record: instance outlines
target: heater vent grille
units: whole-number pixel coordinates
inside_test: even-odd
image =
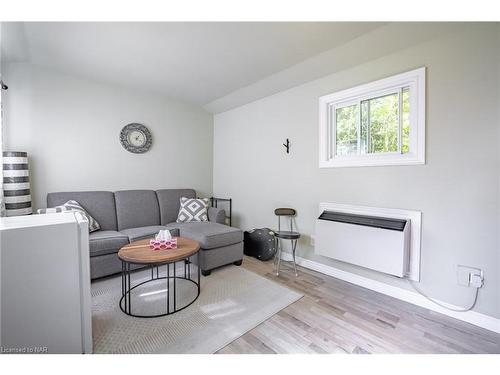
[[[391,218],[387,218],[372,216],[354,214],[338,212],[326,210],[317,218],[321,220],[339,222],[344,223],[365,226],[398,231],[403,231],[407,223],[407,220]]]

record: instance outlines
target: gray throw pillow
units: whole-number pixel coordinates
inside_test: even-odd
[[[205,198],[198,199],[192,198],[180,197],[180,209],[178,214],[177,223],[186,222],[204,222],[208,221],[208,209],[209,199]]]
[[[73,200],[68,200],[64,205],[51,208],[40,209],[36,212],[39,214],[57,213],[64,212],[73,211],[77,211],[87,218],[89,225],[89,232],[93,232],[99,230],[100,230],[100,225],[81,205],[77,202]]]

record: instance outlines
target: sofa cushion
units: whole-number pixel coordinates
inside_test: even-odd
[[[115,231],[118,229],[117,224],[115,202],[114,195],[112,192],[100,191],[90,191],[86,192],[63,192],[47,193],[47,207],[53,207],[62,205],[71,200],[77,201],[82,207],[86,211],[100,224],[101,230],[106,231],[110,230]]]
[[[118,230],[121,231],[125,229],[142,227],[160,225],[160,213],[157,196],[154,190],[128,190],[126,191],[119,191],[115,192],[116,211],[117,217]]]
[[[179,231],[175,227],[171,228],[167,228],[164,226],[160,226],[154,225],[156,226],[149,226],[124,229],[119,232],[124,235],[128,238],[130,242],[136,241],[141,239],[152,238],[161,230],[165,229],[169,229],[173,237],[174,236],[179,236]]]
[[[129,240],[127,236],[116,231],[108,230],[101,230],[89,234],[89,248],[91,257],[109,254],[118,252],[119,249],[129,243]]]
[[[156,191],[157,196],[160,209],[161,221],[161,225],[165,225],[176,221],[179,212],[180,206],[180,197],[195,198],[197,193],[192,189],[164,189]]]
[[[212,222],[190,222],[188,223],[172,223],[165,226],[168,228],[179,228],[181,236],[193,239],[201,243],[200,244],[201,248],[206,249],[211,249],[229,245],[241,242],[243,239],[243,234],[240,229]]]

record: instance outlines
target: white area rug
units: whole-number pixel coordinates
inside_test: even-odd
[[[201,294],[195,302],[185,309],[169,316],[154,318],[136,318],[125,315],[119,308],[118,303],[121,296],[121,276],[92,283],[92,297],[93,309],[92,316],[94,353],[214,353],[281,310],[302,297],[302,295],[240,267],[228,266],[212,272],[210,276],[201,278]],[[159,301],[165,301],[161,297],[161,285],[156,285],[157,292],[140,291],[141,295],[153,296]],[[145,270],[134,274],[132,280],[134,286],[138,280],[150,277],[151,271]],[[136,306],[153,307],[155,301],[149,300],[150,304],[140,304],[136,302]]]

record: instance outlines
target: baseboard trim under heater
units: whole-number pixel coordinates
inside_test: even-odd
[[[377,214],[376,208],[355,206],[357,207],[349,209],[346,205],[322,204],[320,208],[320,214],[316,222],[315,253],[326,257],[402,278],[407,277],[413,280],[419,280],[419,254],[420,240],[418,243],[418,259],[415,259],[415,254],[411,251],[416,241],[412,241],[412,229],[419,229],[413,235],[420,237],[420,212],[385,209],[378,209],[385,212]],[[418,223],[412,223],[412,215],[414,220],[418,219]],[[392,211],[392,215],[388,211]]]

